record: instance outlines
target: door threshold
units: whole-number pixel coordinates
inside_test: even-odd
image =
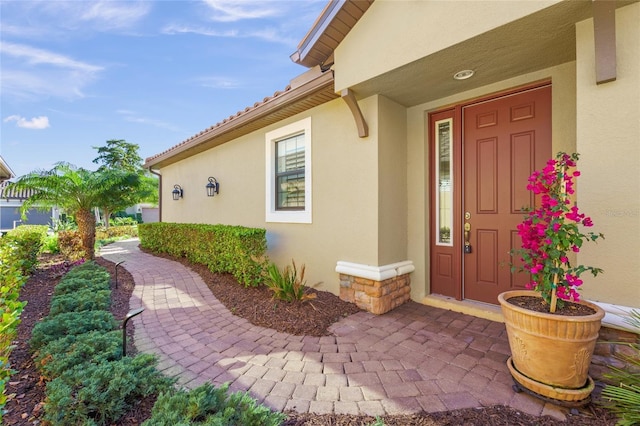
[[[460,301],[450,297],[435,294],[431,294],[423,298],[421,302],[422,304],[435,307],[449,310],[493,321],[504,323],[504,318],[502,314],[500,306],[471,300],[464,300]]]

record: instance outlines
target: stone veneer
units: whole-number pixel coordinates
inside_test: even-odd
[[[622,369],[634,371],[640,375],[640,371],[629,362],[625,362],[622,358],[635,358],[639,356],[638,352],[629,345],[631,344],[640,345],[640,335],[630,332],[604,326],[600,330],[598,341],[597,341],[589,373],[595,379],[603,381],[607,381],[603,376],[611,371],[608,367],[613,366]]]
[[[360,308],[375,314],[384,314],[406,302],[410,299],[410,280],[409,273],[400,275],[380,281],[344,274],[340,274],[340,297],[342,300],[354,303]]]

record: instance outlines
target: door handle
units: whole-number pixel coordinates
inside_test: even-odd
[[[471,226],[469,222],[465,222],[464,225],[464,253],[467,254],[472,253],[472,249],[470,244]]]

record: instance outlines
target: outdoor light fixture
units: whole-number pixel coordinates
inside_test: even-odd
[[[207,196],[212,198],[215,194],[219,194],[219,184],[217,180],[213,177],[208,177],[208,182],[206,186]]]
[[[180,185],[176,184],[175,186],[174,184],[174,189],[172,192],[173,200],[177,200],[176,201],[183,197],[183,190]]]
[[[144,311],[144,308],[139,308],[131,310],[126,314],[126,315],[122,324],[122,357],[126,356],[126,327],[129,320],[134,317],[140,314]]]
[[[475,71],[468,69],[467,70],[463,70],[458,72],[453,75],[453,78],[457,80],[465,80],[473,76]]]

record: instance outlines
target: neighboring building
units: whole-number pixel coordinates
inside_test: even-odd
[[[31,191],[10,191],[6,188],[9,182],[4,182],[0,184],[0,232],[6,232],[14,228],[23,224],[36,225],[52,225],[54,220],[58,219],[59,213],[58,209],[54,208],[45,210],[40,210],[35,207],[27,210],[26,219],[22,220],[20,209],[23,203],[30,195]]]
[[[607,240],[583,247],[576,261],[605,269],[603,277],[585,280],[582,296],[601,303],[610,312],[640,307],[640,261],[640,78],[640,2],[599,1],[422,1],[331,1],[291,58],[309,69],[286,88],[146,161],[146,167],[161,173],[161,220],[166,222],[221,223],[267,228],[269,258],[282,266],[292,260],[306,264],[308,282],[376,312],[384,312],[409,297],[421,303],[437,305],[477,315],[494,315],[497,293],[523,284],[509,272],[509,250],[519,244],[513,230],[522,217],[521,207],[533,201],[525,188],[527,177],[560,150],[581,153],[577,198],[583,211],[592,216],[596,231],[605,233]],[[220,194],[207,198],[205,187],[210,176],[220,182]],[[180,185],[184,193],[177,201],[172,200],[173,185]],[[465,224],[472,252],[464,254]]]

